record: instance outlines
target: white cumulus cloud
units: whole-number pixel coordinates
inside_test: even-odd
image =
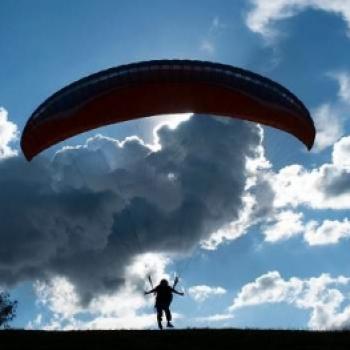
[[[268,303],[286,303],[300,309],[310,310],[310,316],[308,326],[313,329],[340,329],[348,327],[350,323],[350,307],[341,305],[345,300],[349,300],[348,294],[344,293],[343,289],[349,290],[350,278],[343,276],[332,277],[328,274],[321,274],[320,276],[303,279],[296,277],[292,277],[289,279],[284,279],[278,271],[271,271],[258,277],[255,281],[248,283],[242,287],[229,309],[232,314],[240,309],[250,306],[255,306]]]
[[[284,167],[276,173],[270,170],[266,178],[273,193],[273,200],[270,204],[271,208],[270,215],[262,224],[262,230],[266,241],[275,242],[301,234],[309,245],[317,245],[334,244],[349,237],[349,222],[346,216],[341,220],[330,220],[324,217],[318,222],[314,220],[308,221],[302,214],[304,208],[306,207],[315,211],[322,210],[344,210],[350,208],[350,136],[345,136],[334,144],[331,162],[323,164],[318,167],[307,169],[300,165],[295,164]]]
[[[17,155],[19,152],[11,147],[11,143],[17,140],[18,136],[18,130],[17,125],[12,122],[8,120],[8,112],[2,107],[0,107],[0,160],[13,156]]]
[[[345,136],[347,137],[344,137],[335,144],[333,148],[332,158],[333,164],[336,164],[339,168],[347,170],[350,170],[350,136]]]
[[[346,218],[341,221],[337,220],[324,220],[320,225],[315,221],[309,222],[306,228],[304,236],[305,240],[311,245],[319,245],[334,244],[338,243],[341,239],[350,238],[350,221]]]
[[[295,208],[299,206],[306,206],[313,209],[332,209],[334,210],[350,208],[350,168],[349,164],[350,148],[350,137],[347,136],[340,139],[333,147],[332,161],[311,169],[307,169],[300,165],[295,164],[283,168],[276,173],[271,173],[269,178],[270,184],[275,194],[274,207],[278,208],[282,208],[290,206]]]
[[[225,294],[227,292],[224,288],[220,287],[213,287],[205,285],[196,285],[198,286],[193,286],[188,289],[189,294],[194,300],[198,302],[202,302],[211,297]]]
[[[263,233],[265,236],[265,240],[269,242],[276,242],[276,241],[288,239],[303,232],[304,226],[302,221],[303,217],[303,213],[296,213],[290,210],[286,210],[278,213],[274,216],[274,222],[266,227]]]

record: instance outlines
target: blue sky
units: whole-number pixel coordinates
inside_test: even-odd
[[[339,2],[324,0],[151,1],[46,1],[2,0],[0,6],[0,180],[2,191],[0,198],[0,235],[3,243],[0,249],[0,285],[19,301],[18,314],[11,326],[22,328],[66,329],[71,328],[153,328],[155,324],[151,297],[143,298],[142,289],[147,287],[146,273],[151,272],[154,280],[180,272],[181,281],[178,288],[186,291],[186,298],[176,297],[172,307],[177,327],[236,327],[332,329],[350,327],[349,209],[350,197],[350,139],[349,135],[350,83],[349,51],[350,0]],[[236,121],[224,127],[219,119],[171,116],[154,117],[101,128],[65,141],[51,148],[31,163],[25,163],[19,147],[19,138],[26,121],[35,108],[50,95],[70,82],[97,71],[129,62],[164,58],[183,58],[215,61],[249,69],[281,83],[303,100],[315,120],[317,135],[314,149],[308,153],[299,141],[281,131]],[[210,194],[196,193],[202,200],[214,205],[208,209],[211,214],[224,196],[233,209],[220,214],[220,226],[213,232],[205,232],[209,222],[195,214],[180,217],[185,224],[180,232],[167,224],[163,211],[172,212],[185,196],[177,190],[176,174],[169,174],[168,184],[157,174],[151,179],[142,156],[154,141],[155,128],[162,148],[154,157],[159,165],[174,151],[194,152],[191,147],[203,147],[203,159],[207,162],[221,162],[229,169],[236,169],[232,178],[206,179],[213,189]],[[96,150],[110,161],[109,166],[126,170],[135,190],[122,192],[126,197],[141,196],[145,201],[130,207],[135,233],[126,235],[127,225],[121,209],[124,204],[108,194],[121,184],[102,167],[97,169]],[[228,152],[213,156],[210,149],[225,132]],[[150,242],[139,257],[139,237],[148,233]],[[143,232],[142,220],[149,217],[154,221],[153,231]],[[169,131],[159,123],[180,122]],[[178,140],[187,139],[195,141],[188,149]],[[204,146],[196,141],[201,133],[208,139]],[[241,166],[245,156],[251,157],[251,163]],[[160,246],[173,250],[173,255],[166,254]],[[123,144],[116,142],[131,136],[136,136]],[[163,245],[155,246],[151,238],[158,239]],[[112,240],[118,234],[122,237],[118,244]],[[91,246],[99,250],[90,257]],[[132,247],[123,241],[123,237],[133,242]],[[193,187],[197,179],[188,178]],[[237,153],[228,151],[233,144]],[[240,185],[231,188],[231,180]],[[180,174],[183,166],[177,165]]]

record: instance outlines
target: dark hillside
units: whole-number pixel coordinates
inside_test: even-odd
[[[331,349],[350,349],[350,331],[324,332],[296,331],[268,330],[246,330],[226,329],[222,330],[200,329],[189,329],[187,330],[155,331],[69,331],[65,332],[9,330],[0,332],[0,349],[78,349],[153,349],[157,348],[168,349],[209,349],[213,350],[226,349]]]

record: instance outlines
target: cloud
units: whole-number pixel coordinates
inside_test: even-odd
[[[342,221],[322,220],[318,222],[314,220],[307,221],[302,213],[305,207],[316,211],[321,210],[340,210],[349,209],[350,197],[350,164],[349,160],[350,144],[350,137],[346,136],[339,139],[333,146],[331,162],[309,169],[297,164],[289,165],[274,173],[270,163],[266,160],[263,149],[257,148],[257,155],[252,162],[247,162],[247,175],[246,190],[242,198],[243,204],[237,219],[223,226],[212,234],[209,238],[201,242],[202,248],[211,250],[226,241],[233,240],[245,234],[254,226],[258,226],[265,238],[266,242],[274,243],[300,235],[311,246],[339,243],[340,240],[348,238],[348,230],[347,217]]]
[[[243,205],[242,198],[246,189],[247,159],[258,156],[257,149],[261,142],[261,133],[256,125],[228,119],[198,116],[183,122],[173,129],[163,126],[157,130],[157,141],[161,148],[146,144],[136,136],[121,141],[101,136],[90,138],[84,145],[64,148],[56,154],[51,162],[41,155],[29,164],[22,156],[8,158],[0,161],[0,183],[2,190],[0,205],[1,216],[0,229],[2,240],[8,243],[0,246],[0,278],[6,285],[13,285],[24,280],[40,280],[46,283],[56,276],[63,277],[72,284],[83,306],[88,304],[97,296],[111,293],[125,285],[125,269],[137,255],[149,252],[184,255],[189,253],[202,241],[228,223],[237,220]]]
[[[310,221],[306,227],[304,237],[307,242],[311,245],[317,245],[336,244],[342,239],[350,237],[350,222],[346,217],[343,221],[333,220],[324,220],[320,225],[315,221]]]
[[[271,187],[275,194],[273,206],[276,208],[284,208],[290,206],[294,208],[301,206],[306,206],[313,209],[331,209],[335,210],[342,209],[349,209],[350,197],[350,168],[348,159],[350,148],[350,136],[342,137],[334,146],[332,154],[332,161],[315,168],[309,170],[299,165],[291,165],[283,168],[276,173],[271,173],[267,177]]]
[[[267,242],[276,242],[296,236],[301,235],[309,245],[337,244],[341,239],[349,238],[349,225],[346,215],[342,221],[324,219],[319,222],[314,220],[306,221],[302,212],[306,208],[316,211],[321,210],[342,210],[349,209],[350,197],[350,164],[349,160],[350,144],[350,136],[345,136],[334,144],[331,162],[323,164],[318,167],[307,169],[297,164],[287,166],[276,172],[268,168],[264,174],[260,174],[260,178],[263,178],[265,182],[255,184],[255,192],[270,193],[269,199],[262,204],[255,198],[257,208],[251,212],[253,218],[261,205],[267,215],[258,215],[258,221],[253,220],[253,224],[259,224]]]
[[[201,248],[208,250],[215,250],[218,246],[226,241],[234,240],[247,233],[250,228],[273,213],[273,209],[271,205],[274,199],[274,193],[269,182],[265,179],[266,174],[269,175],[269,169],[271,169],[271,163],[265,157],[264,149],[260,144],[256,149],[255,157],[247,159],[246,168],[246,180],[245,191],[242,197],[242,206],[236,219],[223,226],[218,230],[211,234],[209,238],[201,241]],[[259,131],[261,139],[263,139],[263,130],[260,126]]]
[[[308,279],[301,279],[293,276],[289,280],[283,279],[278,271],[271,271],[260,276],[253,282],[248,283],[242,287],[229,309],[233,313],[240,309],[250,306],[255,306],[268,303],[286,303],[300,309],[305,309],[311,312],[308,326],[313,329],[342,329],[350,326],[350,306],[342,306],[343,302],[348,299],[342,291],[343,287],[349,289],[350,278],[344,276],[332,277],[328,274],[322,274],[318,277],[312,277]]]
[[[17,125],[12,122],[8,120],[8,114],[6,110],[2,107],[0,107],[0,160],[17,155],[17,151],[10,146],[13,142],[17,140],[18,136],[18,130]]]
[[[342,221],[325,219],[320,221],[312,220],[304,222],[304,216],[301,211],[304,206],[316,211],[321,210],[340,210],[349,209],[350,194],[350,164],[349,160],[350,144],[350,136],[342,137],[334,146],[332,154],[332,162],[323,164],[318,168],[308,170],[299,165],[290,165],[275,173],[271,171],[266,177],[273,194],[273,200],[270,204],[270,213],[266,220],[260,221],[262,231],[267,242],[275,242],[293,237],[301,234],[307,243],[312,246],[338,243],[341,239],[347,239],[350,235],[350,226],[347,216]]]
[[[350,237],[350,223],[347,217],[341,221],[337,220],[324,220],[320,222],[315,220],[311,220],[306,223],[303,222],[303,213],[296,213],[289,210],[278,212],[270,219],[273,223],[271,223],[264,225],[263,233],[265,237],[265,241],[273,243],[291,238],[295,236],[302,235],[304,239],[310,246],[314,246],[334,244],[338,243],[341,239],[346,239]]]
[[[203,37],[201,41],[199,47],[201,51],[205,52],[206,54],[213,55],[216,51],[217,50],[216,45],[217,39],[218,37],[226,27],[226,26],[218,16],[215,16],[212,20],[208,31],[204,38]]]
[[[275,172],[268,165],[259,175],[260,183],[256,183],[253,187],[252,194],[257,193],[269,194],[268,199],[261,202],[261,198],[255,197],[256,207],[252,211],[253,217],[259,207],[264,207],[266,220],[260,215],[257,223],[260,224],[266,241],[273,242],[284,240],[297,235],[303,235],[304,239],[309,245],[334,244],[348,237],[346,219],[342,222],[330,220],[303,222],[302,207],[316,210],[336,210],[349,209],[350,197],[350,161],[349,163],[350,136],[343,136],[345,120],[344,115],[348,107],[350,93],[349,88],[350,77],[348,72],[327,74],[339,83],[338,98],[336,102],[323,104],[313,113],[317,131],[314,152],[319,152],[328,147],[333,146],[331,162],[309,169],[297,164],[287,166]],[[248,222],[252,221],[250,216]]]
[[[350,75],[346,70],[341,72],[334,72],[327,74],[328,77],[336,81],[338,85],[338,99],[332,102],[324,103],[312,111],[313,120],[315,121],[316,135],[314,146],[312,152],[319,152],[330,146],[332,146],[345,134],[345,129],[346,117],[348,113],[350,100]]]
[[[213,287],[205,285],[196,285],[198,286],[193,286],[188,289],[188,292],[191,297],[197,302],[203,302],[207,299],[211,297],[225,294],[227,292],[224,288],[220,287]]]
[[[26,326],[25,325],[25,329],[30,330],[37,329],[41,327],[43,320],[43,316],[40,312],[34,319],[34,320],[28,322]]]
[[[303,232],[304,226],[302,221],[303,215],[302,213],[296,213],[290,210],[286,210],[277,213],[273,219],[274,223],[266,227],[263,233],[267,242],[274,242],[282,240],[288,239]]]
[[[334,145],[335,142],[339,140],[344,133],[344,124],[341,111],[338,107],[327,103],[320,106],[312,113],[315,124],[316,132],[316,136],[314,146],[312,152],[318,152],[323,150],[330,146]]]
[[[276,303],[284,301],[287,302],[293,302],[303,289],[302,281],[296,278],[286,281],[282,279],[278,271],[272,271],[258,277],[255,281],[243,286],[230,307],[230,311],[232,311],[243,307],[257,305],[265,303]]]
[[[348,72],[346,71],[342,71],[340,72],[334,73],[329,75],[332,77],[338,82],[339,86],[339,90],[338,95],[340,99],[344,102],[348,104],[350,103],[350,76]]]
[[[207,38],[206,38],[201,41],[200,48],[203,52],[204,51],[209,54],[213,54],[215,52],[215,48],[214,43]]]
[[[350,170],[350,162],[349,158],[350,150],[350,136],[346,136],[348,137],[344,137],[335,144],[334,145],[333,149],[332,158],[333,164],[336,164],[339,168],[347,170]]]
[[[234,317],[232,314],[228,313],[225,313],[221,314],[216,314],[208,316],[199,317],[195,318],[195,321],[202,323],[208,323],[210,324],[214,322],[220,322],[230,320],[234,318]]]
[[[51,311],[55,313],[57,319],[59,315],[63,319],[69,318],[83,310],[79,303],[79,296],[78,296],[74,286],[66,278],[55,276],[50,282],[46,282],[36,281],[34,287],[36,294],[38,298],[38,302],[48,307]]]
[[[75,329],[142,329],[151,327],[155,325],[155,318],[154,313],[145,312],[147,309],[151,309],[153,304],[152,298],[146,298],[136,285],[141,283],[144,290],[146,281],[145,275],[151,271],[154,281],[159,281],[161,277],[168,276],[165,272],[166,267],[169,262],[167,258],[161,255],[149,253],[138,257],[127,267],[126,278],[126,282],[120,290],[111,292],[110,294],[97,296],[92,299],[89,305],[82,306],[75,286],[64,277],[54,277],[48,282],[37,281],[34,286],[39,306],[45,306],[46,314],[49,309],[49,317],[43,317],[43,313],[39,313],[34,320],[28,323],[27,328],[32,329],[62,330]]]
[[[251,0],[252,8],[248,13],[246,19],[246,23],[249,29],[254,32],[260,34],[269,41],[276,39],[278,32],[273,24],[284,19],[290,18],[305,10],[309,9],[320,10],[336,14],[342,18],[347,24],[350,29],[350,1],[348,0],[339,1],[327,0],[278,0],[274,1],[266,0]]]
[[[130,314],[122,318],[116,317],[98,317],[88,322],[79,321],[75,321],[68,324],[63,327],[64,330],[97,330],[102,329],[106,330],[123,329],[144,329],[151,328],[155,322],[153,314],[149,314],[137,315]],[[48,329],[58,329],[62,330],[61,325],[57,324],[53,324],[54,328],[45,328]]]
[[[251,195],[247,194],[242,197],[243,205],[238,216],[238,219],[225,225],[218,230],[212,233],[209,238],[201,241],[201,248],[208,250],[215,250],[221,244],[226,241],[234,240],[238,238],[247,233],[249,227],[251,227],[253,223],[252,219],[254,206],[256,203],[255,197]]]

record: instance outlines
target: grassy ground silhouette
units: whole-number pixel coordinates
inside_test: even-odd
[[[134,330],[98,331],[42,331],[8,330],[0,331],[0,349],[26,349],[30,348],[41,349],[131,349],[137,348],[142,349],[153,349],[157,348],[168,349],[209,349],[213,350],[226,349],[299,349],[350,349],[350,331],[317,332],[313,331],[269,330],[207,329],[188,329],[184,330],[173,330],[169,331],[147,330],[138,331]]]

